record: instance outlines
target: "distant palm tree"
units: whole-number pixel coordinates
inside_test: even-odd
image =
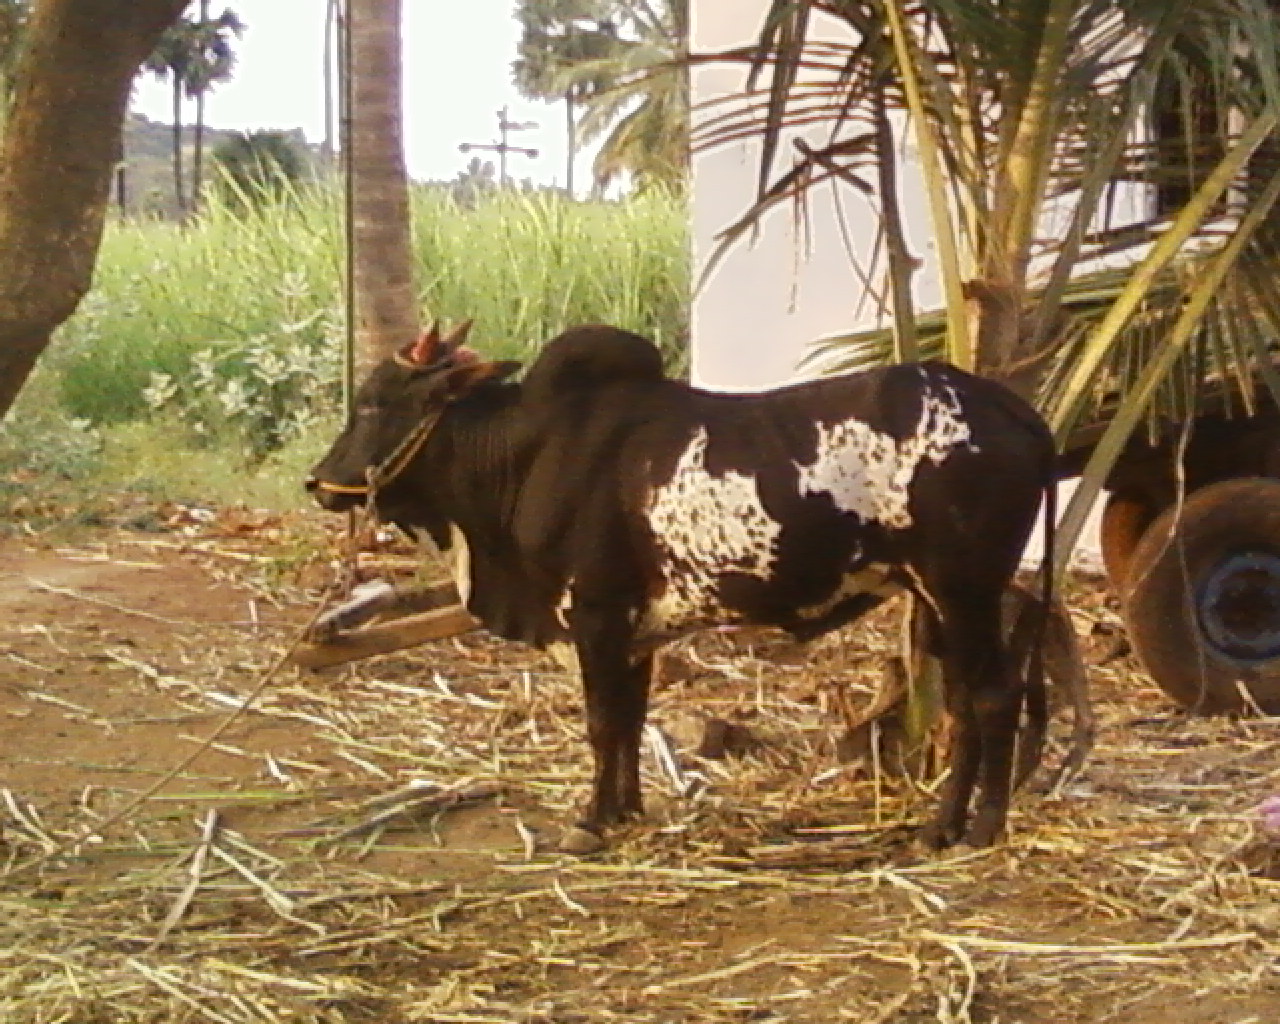
[[[209,18],[209,0],[200,0],[200,15],[193,28],[192,38],[194,57],[184,91],[195,100],[191,196],[192,212],[198,210],[202,193],[205,114],[206,93],[216,85],[230,79],[235,63],[232,40],[241,36],[244,26],[232,10],[227,8],[216,18]]]
[[[527,98],[551,101],[563,101],[565,105],[567,150],[565,190],[572,196],[574,190],[574,166],[577,150],[575,107],[582,95],[604,88],[605,82],[562,84],[566,71],[587,60],[599,60],[615,50],[617,38],[607,17],[610,0],[519,0],[515,17],[522,29],[517,58],[512,65],[513,80],[520,93]]]
[[[204,95],[213,85],[229,78],[234,62],[230,39],[241,34],[244,26],[229,8],[216,18],[207,18],[208,0],[201,0],[200,15],[195,18],[184,16],[166,32],[145,64],[146,70],[171,85],[173,128],[173,169],[176,206],[179,215],[184,215],[197,205],[202,172]],[[196,99],[196,129],[191,203],[188,199],[184,178],[182,106],[184,98]]]
[[[182,157],[183,117],[182,110],[183,90],[193,59],[193,22],[185,16],[164,33],[155,49],[144,64],[146,70],[160,80],[170,82],[172,109],[172,164],[176,209],[179,216],[185,215],[187,209]]]
[[[689,0],[526,0],[517,16],[525,28],[520,58],[513,67],[517,84],[526,95],[565,99],[584,110],[574,132],[579,145],[603,139],[593,170],[597,189],[602,188],[620,174],[629,172],[640,186],[654,182],[681,183],[686,178],[689,160],[689,88],[687,67],[683,63],[688,51]]]
[[[593,167],[597,188],[603,188],[618,175],[629,172],[640,186],[657,182],[678,186],[686,180],[689,166],[689,118],[690,90],[688,66],[689,0],[621,0],[613,10],[619,39],[614,51],[602,59],[580,63],[568,82],[611,82],[608,87],[589,92],[584,99],[586,111],[579,124],[579,140],[586,145],[604,136]]]

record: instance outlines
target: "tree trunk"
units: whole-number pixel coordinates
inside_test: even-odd
[[[0,417],[7,412],[57,327],[72,314],[89,287],[102,233],[114,169],[122,150],[121,132],[134,76],[165,30],[182,13],[187,0],[136,0],[126,5],[114,0],[38,0],[31,11],[25,46],[16,68],[14,92],[0,146]]]
[[[402,140],[401,0],[351,0],[349,11],[352,53],[352,140],[355,337],[354,369],[357,379],[362,379],[379,361],[416,337],[419,327],[408,183]]]
[[[203,155],[205,104],[205,93],[203,89],[195,95],[195,120],[193,126],[193,152],[189,209],[191,213],[199,213],[201,202],[203,167]]]
[[[180,220],[185,218],[186,207],[183,174],[182,139],[182,85],[180,77],[175,71],[173,75],[172,108],[173,125],[172,130],[172,160],[176,208]]]
[[[203,153],[205,118],[205,98],[210,83],[205,81],[202,73],[200,87],[195,96],[195,119],[193,127],[193,152],[190,199],[189,209],[193,213],[198,213],[201,205],[203,172]],[[209,0],[200,0],[199,21],[201,28],[201,39],[209,21]],[[202,52],[196,58],[204,63],[206,55]]]

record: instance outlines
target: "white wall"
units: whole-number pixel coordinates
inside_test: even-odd
[[[821,336],[875,322],[875,307],[863,301],[865,289],[848,260],[839,221],[843,215],[848,237],[865,262],[873,245],[876,221],[864,200],[850,186],[842,185],[838,197],[826,185],[812,193],[806,225],[797,225],[793,206],[784,204],[769,215],[758,238],[740,240],[695,298],[693,313],[693,379],[702,387],[752,389],[773,385],[792,377],[807,346]],[[746,143],[695,155],[693,163],[694,265],[701,271],[716,245],[715,236],[753,205],[757,183],[760,146]],[[694,52],[710,52],[750,42],[764,18],[768,0],[694,0],[692,26]],[[746,69],[723,65],[695,69],[693,80],[695,102],[740,91],[746,78]],[[916,255],[927,256],[931,233],[926,205],[915,181],[905,182],[903,205],[909,239]],[[927,268],[917,275],[918,298],[931,305],[940,298],[936,275]],[[779,149],[776,171],[789,169],[796,154],[788,138]],[[820,17],[815,26],[831,38],[841,38],[839,24]],[[826,133],[816,128],[803,135],[812,145],[821,146]]]

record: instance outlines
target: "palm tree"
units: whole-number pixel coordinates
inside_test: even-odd
[[[688,177],[690,84],[688,74],[689,0],[622,0],[614,5],[612,16],[618,36],[612,52],[599,59],[582,61],[566,75],[566,84],[583,83],[585,112],[579,124],[579,138],[584,145],[604,137],[592,169],[598,190],[605,188],[618,174],[629,173],[641,187],[655,182],[680,187]]]
[[[722,248],[736,243],[769,210],[824,184],[851,183],[878,205],[891,286],[891,326],[837,338],[818,354],[837,368],[933,354],[1004,380],[1039,403],[1063,444],[1090,421],[1100,436],[1059,535],[1061,566],[1124,442],[1144,417],[1186,415],[1190,381],[1215,370],[1251,395],[1255,374],[1279,388],[1266,335],[1280,333],[1280,289],[1269,213],[1280,192],[1280,165],[1255,154],[1270,153],[1280,109],[1280,15],[1267,0],[977,0],[848,0],[839,4],[773,0],[756,48],[717,57],[751,61],[771,78],[709,111],[694,135],[699,147],[756,137],[763,144],[758,202],[722,235]],[[916,309],[898,205],[896,154],[908,131],[914,138],[931,213],[945,304],[941,310]],[[822,145],[796,139],[797,162],[782,174],[773,170],[783,142],[815,124],[830,132]],[[842,41],[814,40],[811,14],[818,9],[848,29]],[[1125,218],[1115,196],[1123,191],[1152,198],[1147,215]]]
[[[173,170],[177,212],[181,216],[194,211],[198,204],[202,177],[204,110],[204,96],[215,84],[229,79],[234,63],[231,40],[242,33],[243,25],[229,8],[216,18],[208,18],[208,0],[201,0],[197,18],[185,16],[167,31],[146,63],[146,69],[162,81],[168,81],[171,86],[173,126]],[[190,202],[184,180],[183,137],[183,98],[195,99],[196,115]]]
[[[172,115],[172,164],[176,210],[180,218],[187,212],[186,192],[183,169],[184,165],[182,152],[183,130],[182,102],[184,86],[188,79],[195,56],[194,21],[184,16],[164,33],[156,47],[145,63],[145,69],[161,81],[169,81],[171,89]]]
[[[355,320],[354,378],[363,378],[379,361],[418,335],[419,323],[408,182],[404,153],[402,113],[401,0],[349,0],[349,26],[352,59],[350,165],[352,175],[353,289]]]
[[[574,193],[574,166],[577,150],[575,107],[582,96],[604,87],[604,82],[561,84],[565,71],[586,60],[598,60],[615,50],[617,36],[606,16],[606,0],[520,0],[515,16],[522,29],[517,58],[512,65],[513,80],[520,93],[527,98],[551,101],[563,100],[565,107],[567,148],[566,193]]]
[[[209,0],[200,0],[199,17],[192,27],[191,40],[193,54],[184,88],[187,96],[195,100],[195,115],[193,137],[191,208],[193,212],[198,210],[202,191],[205,113],[205,95],[216,85],[230,79],[236,61],[231,39],[241,37],[245,27],[232,10],[227,7],[216,19],[209,16]]]
[[[603,139],[593,170],[597,188],[603,188],[620,173],[630,173],[640,186],[654,182],[681,184],[687,175],[689,86],[686,62],[689,22],[689,0],[577,0],[527,0],[519,14],[524,31],[520,58],[514,66],[517,84],[525,94],[546,99],[565,98],[570,109],[583,109],[575,134],[580,145]]]

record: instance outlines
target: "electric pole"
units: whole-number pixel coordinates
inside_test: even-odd
[[[464,154],[474,150],[493,151],[499,153],[500,184],[506,187],[508,180],[507,157],[508,153],[516,153],[535,159],[539,153],[538,149],[517,146],[510,143],[509,138],[511,133],[538,128],[538,122],[514,122],[509,119],[507,106],[505,106],[497,112],[499,132],[499,141],[489,144],[461,143],[458,148]]]

